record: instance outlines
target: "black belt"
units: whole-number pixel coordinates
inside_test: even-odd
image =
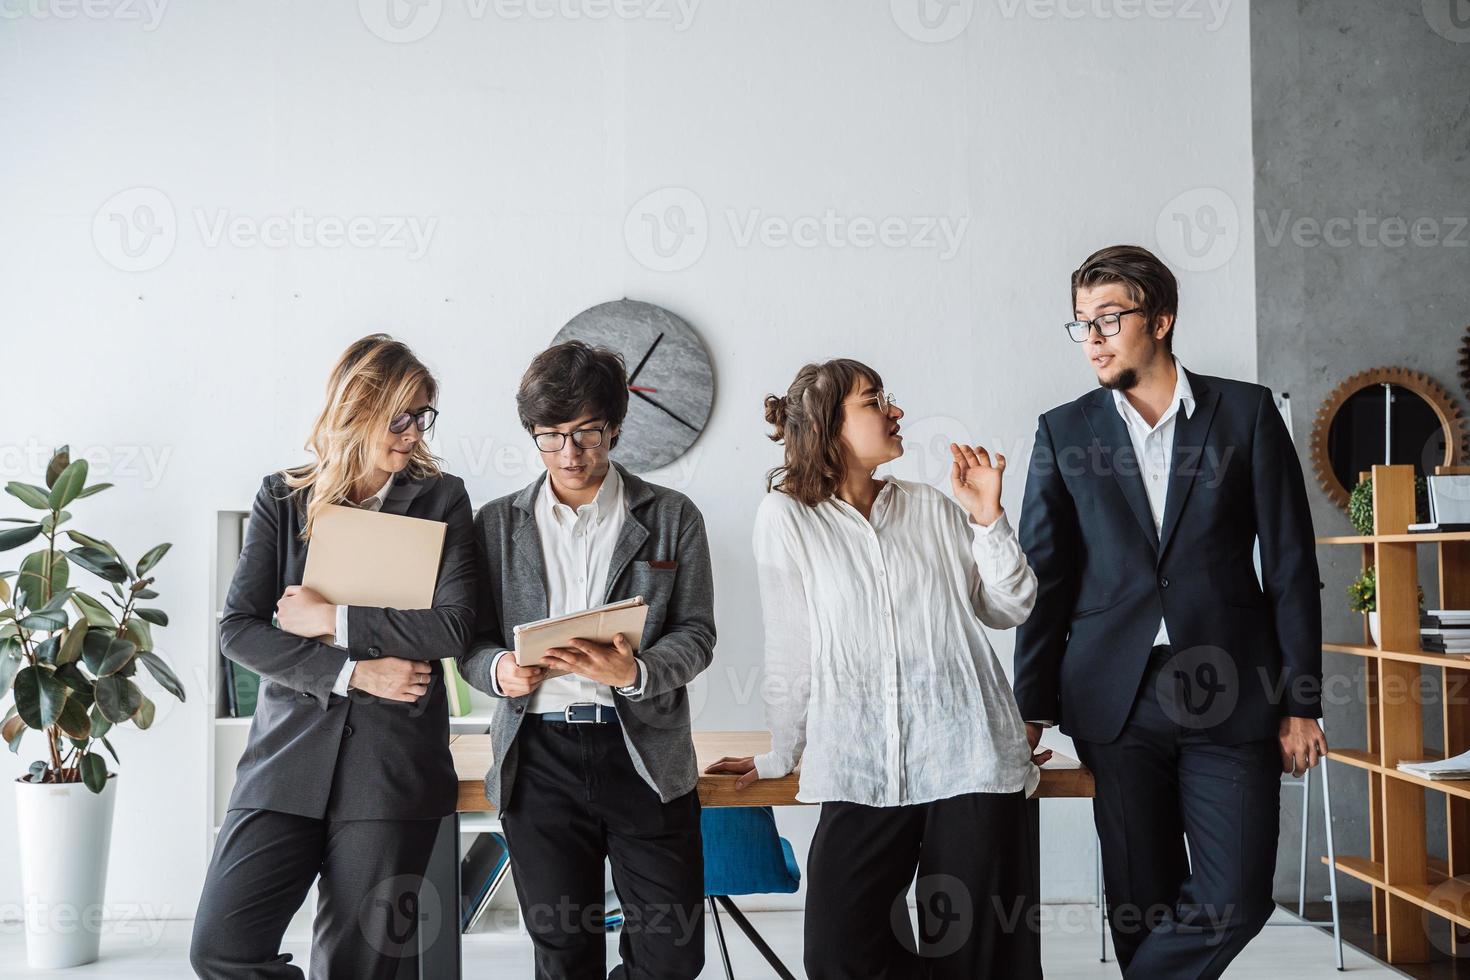
[[[558,722],[572,724],[619,724],[619,719],[615,707],[593,702],[583,702],[569,705],[562,711],[541,713],[533,716],[545,721]]]

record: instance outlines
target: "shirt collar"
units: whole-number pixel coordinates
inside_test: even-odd
[[[359,508],[373,510],[381,510],[396,479],[396,475],[391,475],[388,479],[376,493],[355,505]]]
[[[594,500],[575,509],[560,500],[555,493],[549,473],[545,479],[543,489],[544,500],[552,517],[559,522],[569,518],[574,523],[585,510],[594,526],[598,525],[605,517],[614,512],[614,508],[622,504],[623,482],[616,466],[610,465]]]
[[[1177,406],[1181,406],[1187,419],[1191,417],[1196,404],[1196,400],[1186,372],[1176,356],[1173,360],[1176,371],[1176,384],[1170,403],[1170,410]],[[1116,409],[1127,423],[1135,419],[1143,421],[1121,390],[1113,389],[1111,392]],[[1161,423],[1170,416],[1171,411],[1166,411],[1160,420]]]

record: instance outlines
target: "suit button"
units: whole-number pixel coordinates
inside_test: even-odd
[[[306,692],[299,692],[299,698],[306,700],[311,700],[311,695]]]
[[[524,713],[524,707],[520,705],[515,705],[513,709],[515,713],[520,714]]]
[[[381,656],[380,648],[371,645],[368,649],[368,653],[370,657],[377,658]]]
[[[1160,579],[1160,583],[1161,587],[1167,589],[1169,586],[1169,580],[1165,577]]]
[[[344,737],[350,737],[353,733],[353,729],[351,725],[345,725],[343,731]]]

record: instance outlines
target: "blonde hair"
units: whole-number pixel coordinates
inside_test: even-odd
[[[391,420],[398,414],[418,406],[409,404],[420,387],[426,390],[430,402],[436,401],[438,385],[431,373],[406,345],[382,333],[365,336],[348,347],[331,371],[326,388],[326,401],[304,446],[315,457],[312,461],[283,471],[282,476],[298,506],[305,506],[304,541],[310,538],[314,521],[326,506],[349,500],[349,492],[368,477]],[[440,475],[439,460],[429,451],[424,440],[417,441],[402,476],[415,479]]]

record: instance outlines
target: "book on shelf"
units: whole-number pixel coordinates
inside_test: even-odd
[[[1443,760],[1401,761],[1396,765],[1398,770],[1429,780],[1464,779],[1470,778],[1470,751]]]
[[[510,865],[507,844],[502,834],[495,832],[478,834],[461,862],[461,876],[462,890],[460,908],[461,932],[469,932],[481,918],[508,875]]]
[[[443,658],[441,661],[450,717],[460,717],[470,714],[472,707],[469,686],[458,669],[455,658]]]
[[[1421,628],[1435,629],[1450,628],[1463,628],[1470,629],[1470,610],[1430,610],[1421,612],[1420,621]]]

